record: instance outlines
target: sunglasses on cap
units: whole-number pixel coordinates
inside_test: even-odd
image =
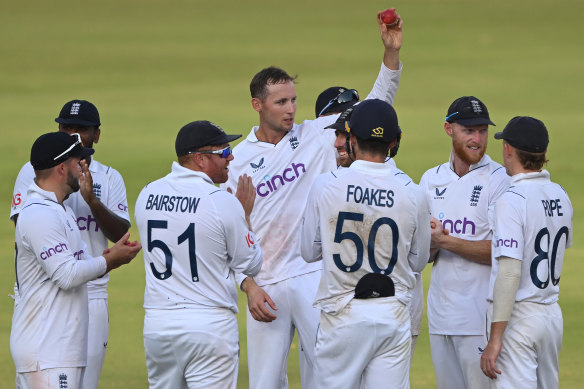
[[[337,95],[335,98],[331,99],[327,105],[323,108],[319,114],[321,116],[326,113],[332,107],[353,101],[359,101],[359,95],[356,89],[349,89],[351,90],[346,90]]]
[[[198,154],[196,153],[203,154],[213,154],[220,155],[221,158],[228,158],[232,153],[231,147],[229,146],[219,150],[214,150],[194,151],[188,152],[188,154]]]
[[[65,156],[70,152],[78,145],[82,145],[82,143],[80,135],[78,133],[74,133],[70,135],[72,136],[76,136],[77,138],[77,140],[64,151],[62,153],[52,159],[55,161]]]

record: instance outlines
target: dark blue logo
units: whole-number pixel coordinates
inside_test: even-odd
[[[250,166],[254,169],[253,172],[254,173],[261,169],[265,168],[264,164],[263,166],[264,161],[264,157],[263,156],[257,164],[252,162],[251,161]]]
[[[477,206],[481,192],[481,191],[483,188],[484,187],[480,185],[475,185],[471,194],[470,201],[470,206]]]
[[[299,146],[299,142],[297,138],[298,137],[291,137],[289,140],[292,150],[294,150]]]
[[[435,190],[437,198],[438,197],[442,197],[445,192],[447,188],[445,188],[441,191],[440,192],[439,188],[436,188]]]

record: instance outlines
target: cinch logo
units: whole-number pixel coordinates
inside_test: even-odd
[[[97,232],[99,231],[98,225],[96,220],[91,214],[86,217],[78,217],[76,221],[78,227],[80,231],[88,230],[88,231],[92,229],[92,222],[94,225],[94,231]]]
[[[60,253],[65,251],[69,249],[65,243],[59,243],[53,248],[49,248],[43,247],[42,250],[43,250],[40,255],[41,260],[46,260],[57,253]]]
[[[496,247],[519,248],[518,247],[518,242],[512,238],[510,239],[497,239],[496,242]]]
[[[291,182],[297,179],[301,174],[306,173],[306,169],[304,163],[292,163],[291,166],[285,169],[280,176],[280,174],[271,177],[267,174],[264,178],[264,182],[258,185],[256,191],[259,196],[265,197],[284,186],[287,182]]]
[[[22,201],[20,192],[14,195],[12,201],[12,207],[14,207],[20,205]]]
[[[256,164],[252,162],[251,161],[250,166],[254,169],[252,173],[255,173],[260,170],[266,167],[263,165],[264,161],[264,157],[263,156],[257,164]]]
[[[128,207],[125,205],[120,203],[119,205],[118,203],[118,209],[121,211],[126,212],[128,211]]]
[[[467,235],[475,235],[476,227],[475,223],[465,217],[461,220],[444,219],[444,214],[442,211],[439,215],[439,218],[442,223],[442,228],[448,230],[452,233]]]

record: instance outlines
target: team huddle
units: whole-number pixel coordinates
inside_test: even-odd
[[[494,138],[502,140],[503,166],[486,155],[489,126],[494,126],[485,103],[473,96],[458,97],[448,108],[442,127],[453,142],[448,161],[426,171],[418,185],[395,164],[403,132],[393,105],[401,75],[402,22],[388,27],[377,17],[384,50],[381,68],[370,92],[362,102],[356,89],[334,86],[323,91],[315,102],[315,118],[295,125],[296,101],[295,78],[276,66],[260,70],[250,82],[251,103],[260,121],[233,150],[230,144],[242,135],[229,135],[211,121],[199,120],[183,125],[175,139],[176,160],[167,175],[143,187],[134,206],[134,218],[142,243],[129,240],[130,219],[124,182],[117,170],[95,161],[93,145],[99,141],[101,120],[96,106],[82,99],[65,103],[57,119],[58,131],[41,135],[32,145],[30,161],[23,166],[16,181],[10,217],[16,225],[14,307],[10,346],[16,369],[16,388],[97,388],[107,348],[109,327],[107,286],[110,271],[130,262],[143,249],[146,279],[143,333],[149,388],[236,388],[239,363],[237,287],[246,294],[249,388],[288,388],[287,361],[294,334],[298,333],[302,388],[410,388],[409,372],[423,312],[422,271],[428,263],[432,266],[427,306],[431,350],[437,388],[557,388],[564,319],[557,300],[564,252],[572,243],[572,205],[566,193],[543,168],[550,136],[543,122],[529,116],[516,116]]]

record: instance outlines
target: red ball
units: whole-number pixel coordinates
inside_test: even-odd
[[[393,26],[399,22],[399,19],[397,14],[395,8],[394,8],[383,10],[380,16],[383,23],[389,26]]]

